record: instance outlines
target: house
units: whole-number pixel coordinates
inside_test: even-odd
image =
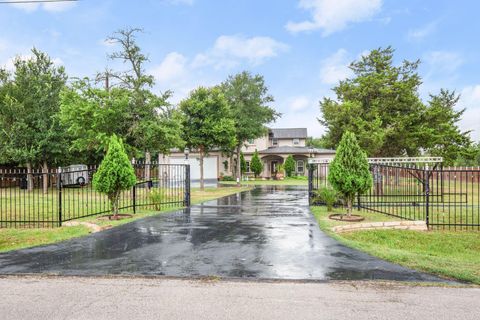
[[[259,138],[246,141],[242,149],[247,165],[247,170],[246,175],[253,176],[253,174],[250,170],[250,163],[255,150],[258,151],[260,158],[263,163],[263,171],[260,176],[267,179],[274,178],[280,165],[284,162],[289,155],[292,155],[296,163],[295,170],[295,175],[307,175],[308,163],[308,158],[314,158],[318,159],[327,158],[332,158],[336,150],[311,148],[307,144],[308,133],[306,128],[273,128],[268,130],[267,134]],[[233,175],[232,170],[235,166],[233,158],[227,157],[218,151],[214,151],[204,158],[204,178],[207,180],[216,180],[223,176],[229,176]],[[198,157],[198,153],[192,151],[189,155],[189,162],[191,166],[191,179],[196,180],[200,178],[200,174]],[[179,164],[185,162],[185,157],[182,151],[174,150],[169,156],[165,156],[162,161],[163,163]]]

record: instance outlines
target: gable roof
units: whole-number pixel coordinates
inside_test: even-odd
[[[273,138],[282,139],[304,138],[307,138],[307,128],[279,128],[275,129],[270,129],[270,132]]]
[[[271,147],[264,150],[261,150],[257,152],[260,154],[310,154],[313,150],[313,154],[329,154],[333,155],[335,154],[335,150],[327,149],[323,149],[306,147],[290,146],[282,146],[280,147]]]

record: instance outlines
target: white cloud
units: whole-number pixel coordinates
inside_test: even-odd
[[[412,41],[418,41],[422,40],[436,31],[437,25],[437,21],[434,21],[420,28],[412,30],[409,31],[408,35],[408,39]]]
[[[14,63],[16,59],[27,60],[33,59],[32,58],[32,54],[28,53],[30,54],[23,54],[14,56],[9,58],[5,61],[2,63],[0,63],[0,68],[4,68],[8,71],[14,71],[15,69]],[[59,66],[63,66],[64,64],[63,60],[58,57],[54,57],[56,58],[50,58],[54,65],[58,67]]]
[[[299,22],[293,22],[289,21],[286,26],[287,30],[293,33],[323,29],[322,35],[327,36],[333,33],[344,29],[349,23],[360,22],[370,19],[381,10],[382,4],[382,0],[300,0],[299,4],[300,8],[310,11],[312,15],[312,19]]]
[[[27,12],[31,12],[35,11],[40,8],[46,11],[51,12],[62,12],[70,9],[75,6],[76,6],[76,3],[72,1],[73,2],[55,2],[39,3],[35,3],[35,2],[39,2],[43,0],[30,0],[34,2],[27,3],[19,3],[9,4],[12,6],[19,9],[23,10]]]
[[[459,53],[447,51],[434,51],[427,53],[424,57],[425,62],[431,66],[432,72],[439,73],[452,73],[456,71],[463,63],[463,59]]]
[[[300,111],[304,110],[308,108],[312,105],[311,100],[304,96],[299,96],[297,97],[291,98],[289,102],[290,108],[290,110],[295,111]]]
[[[164,59],[160,65],[156,67],[151,71],[155,78],[162,84],[167,84],[172,81],[177,81],[185,76],[187,72],[187,58],[181,54],[176,52],[170,52]]]
[[[335,84],[340,80],[347,78],[352,75],[352,71],[349,68],[350,61],[348,53],[345,49],[340,49],[330,56],[325,59],[321,61],[320,78],[322,83],[330,85]]]
[[[460,123],[461,128],[464,130],[471,130],[471,136],[474,141],[480,141],[480,85],[475,85],[466,87],[461,91],[461,98],[458,105],[461,108],[466,108],[465,112]]]
[[[247,63],[254,66],[262,64],[267,60],[276,56],[280,53],[288,50],[288,46],[269,37],[252,37],[248,38],[240,35],[232,35],[230,36],[224,35],[217,38],[212,48],[203,53],[197,55],[192,64],[197,67],[212,65],[217,69],[224,68],[231,68],[236,66],[243,62]]]

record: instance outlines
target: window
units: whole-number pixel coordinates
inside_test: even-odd
[[[293,139],[293,145],[299,145],[300,141],[298,138],[294,138],[296,139]]]
[[[276,138],[272,138],[272,144],[273,146],[277,146],[278,144],[278,139]]]
[[[248,144],[253,145],[254,143],[254,139],[248,139]]]
[[[298,160],[297,163],[297,173],[304,173],[304,160]]]
[[[250,161],[246,161],[246,173],[250,173],[251,172],[250,169]]]

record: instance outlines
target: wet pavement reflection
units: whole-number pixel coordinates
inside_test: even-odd
[[[113,229],[56,244],[0,254],[0,273],[44,273],[70,275],[105,275],[110,274],[188,276],[206,276],[299,279],[381,279],[416,281],[437,281],[442,280],[433,276],[417,272],[380,260],[358,251],[347,248],[320,231],[316,222],[309,210],[306,187],[264,186],[253,190],[211,201],[183,210],[138,220]]]

